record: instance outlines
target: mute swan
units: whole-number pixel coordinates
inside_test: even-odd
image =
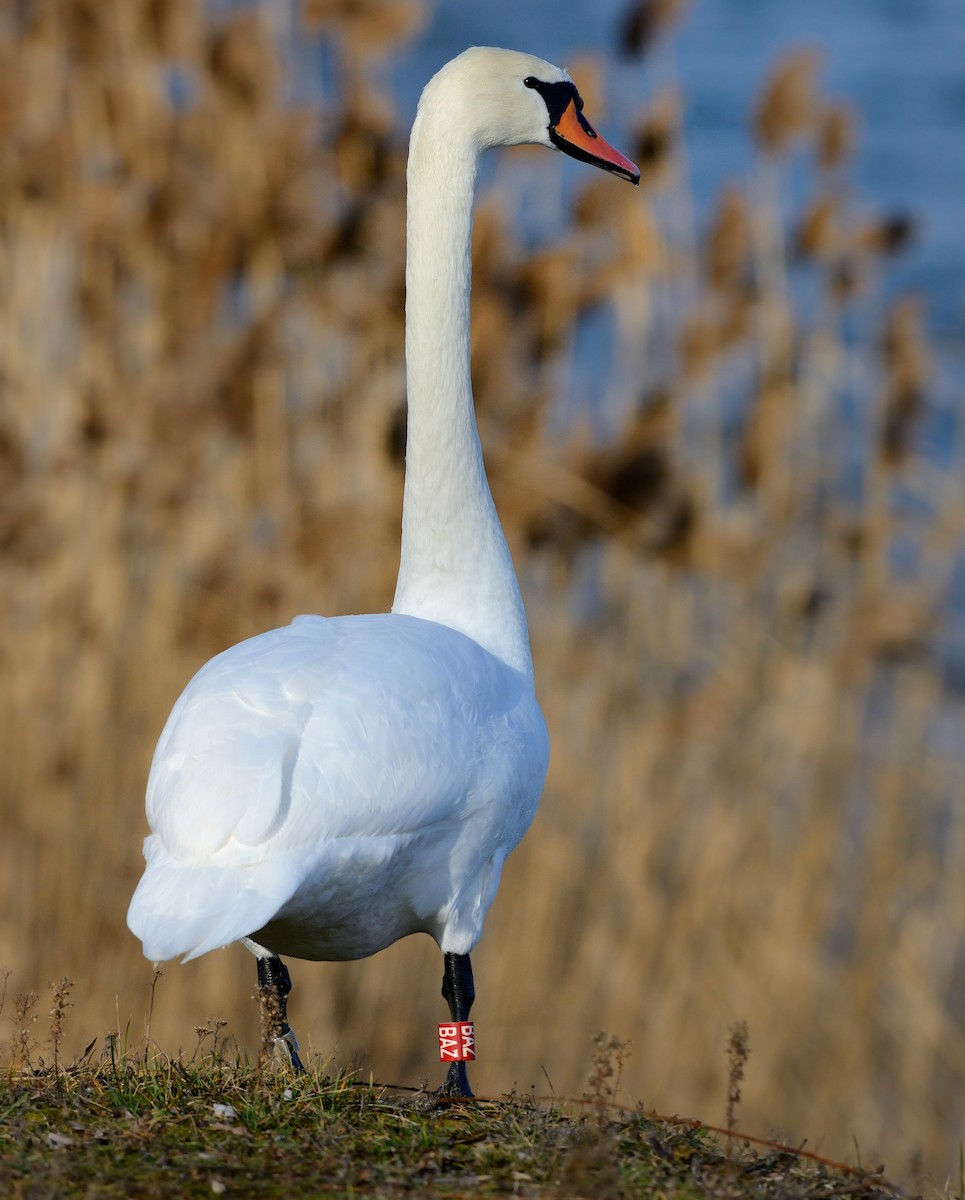
[[[275,1033],[299,1070],[298,1048],[285,1014],[291,981],[280,955],[317,960],[361,959],[416,931],[431,934],[444,954],[443,990],[453,1025],[440,1027],[441,1059],[451,1062],[442,1094],[471,1096],[464,1060],[474,1057],[468,1018],[474,995],[470,956],[498,887],[502,865],[532,821],[548,764],[548,736],[535,694],[526,620],[516,577],[487,482],[473,411],[469,366],[470,213],[478,156],[490,146],[536,142],[638,183],[637,168],[596,134],[582,114],[583,102],[567,73],[537,58],[501,49],[471,48],[441,68],[423,91],[412,131],[408,168],[406,353],[409,408],[400,572],[391,614],[332,617],[305,616],[225,650],[199,670],[174,706],[157,745],[147,786],[146,868],[129,906],[128,921],[149,960],[190,959],[239,939],[257,956],[259,985],[272,1001]]]

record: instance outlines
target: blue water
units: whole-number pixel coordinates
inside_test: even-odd
[[[624,111],[631,119],[655,84],[671,75],[679,80],[684,94],[688,159],[699,212],[706,211],[724,181],[745,175],[754,155],[747,123],[763,79],[784,50],[806,44],[822,51],[824,92],[848,102],[860,117],[858,154],[851,170],[855,195],[871,212],[910,212],[919,223],[915,244],[895,260],[888,273],[889,292],[913,290],[923,296],[931,335],[965,365],[965,0],[699,0],[643,63],[618,64],[610,76],[610,106],[606,129],[615,141]],[[422,83],[446,60],[469,44],[492,44],[527,50],[565,65],[586,50],[611,54],[625,0],[556,0],[552,6],[499,0],[467,5],[464,0],[437,0],[429,26],[403,57],[400,73],[401,99],[410,115]]]

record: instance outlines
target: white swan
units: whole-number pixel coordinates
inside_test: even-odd
[[[424,89],[412,132],[408,170],[406,348],[409,413],[400,570],[392,614],[324,618],[310,615],[234,646],[203,666],[176,703],[156,748],[147,788],[146,870],[131,900],[127,921],[149,960],[189,959],[241,938],[258,958],[259,982],[275,999],[278,1036],[287,1040],[295,1068],[301,1067],[285,1011],[291,980],[278,955],[334,961],[369,956],[409,933],[424,932],[435,938],[445,956],[443,991],[454,1022],[467,1020],[474,993],[469,957],[498,886],[501,868],[534,816],[548,761],[548,739],[535,694],[526,620],[515,574],[486,479],[473,410],[469,368],[470,210],[479,153],[493,145],[538,142],[637,182],[637,168],[595,134],[582,115],[582,102],[567,73],[539,59],[511,51],[473,47],[443,67]],[[443,1092],[470,1096],[464,1061],[451,1064]]]

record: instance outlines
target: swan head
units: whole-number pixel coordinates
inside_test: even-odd
[[[598,134],[583,114],[583,101],[568,72],[543,60],[521,52],[485,47],[471,47],[445,65],[427,84],[420,101],[417,124],[432,123],[435,138],[469,138],[477,151],[500,145],[538,144],[553,148],[637,184],[640,176],[638,168]]]

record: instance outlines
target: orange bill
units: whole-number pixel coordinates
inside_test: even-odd
[[[591,126],[577,106],[575,98],[571,98],[554,126],[550,126],[550,138],[558,149],[578,159],[592,164],[627,179],[635,185],[639,183],[640,173],[635,164],[603,139]]]

